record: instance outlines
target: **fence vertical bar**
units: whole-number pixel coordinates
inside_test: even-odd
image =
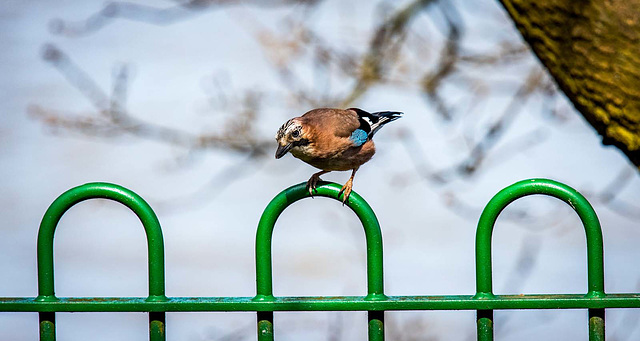
[[[605,309],[601,308],[596,308],[594,309],[589,309],[589,341],[605,341]]]
[[[384,340],[384,311],[368,311],[368,333],[369,341],[380,341]]]
[[[477,310],[477,317],[476,321],[477,325],[477,341],[493,341],[493,310]]]
[[[587,245],[587,266],[588,288],[586,297],[595,298],[604,297],[604,256],[602,232],[598,218],[592,206],[582,195],[572,188],[556,181],[545,179],[531,179],[518,182],[503,189],[492,198],[483,211],[479,220],[476,236],[476,282],[477,290],[475,298],[480,300],[494,297],[492,289],[491,239],[494,226],[500,212],[509,204],[519,198],[534,194],[543,194],[558,198],[571,206],[578,215],[585,229]],[[589,337],[591,341],[604,340],[604,309],[589,309]],[[484,340],[490,328],[493,334],[492,320],[483,315],[489,314],[478,311],[478,339]]]
[[[297,201],[310,196],[305,183],[301,183],[288,188],[278,194],[266,207],[261,217],[256,234],[256,277],[257,293],[253,301],[274,301],[272,282],[272,251],[271,247],[273,231],[277,218],[287,207]],[[362,197],[353,191],[346,205],[356,213],[362,223],[364,229],[367,248],[367,284],[368,292],[365,300],[380,300],[388,298],[384,294],[383,257],[382,235],[377,217],[371,208]],[[368,311],[369,340],[384,340],[384,311]],[[258,337],[265,333],[264,340],[273,340],[273,313],[258,312]],[[334,183],[321,182],[314,194],[316,196],[329,197],[340,201],[339,194],[341,186]]]
[[[166,321],[165,322],[166,317],[164,312],[149,312],[149,335],[150,341],[162,341],[166,340],[166,335],[165,331]]]
[[[257,314],[258,341],[274,341],[273,322],[273,311],[259,311]]]
[[[40,340],[45,341],[55,341],[56,337],[55,324],[55,312],[39,312],[39,320]]]
[[[55,230],[60,220],[66,211],[76,204],[89,199],[99,198],[113,200],[121,203],[133,211],[141,221],[146,233],[148,249],[149,289],[148,301],[167,301],[165,294],[164,251],[162,231],[158,219],[151,207],[137,194],[123,187],[114,184],[104,183],[89,183],[68,190],[57,198],[46,211],[41,223],[38,234],[37,256],[38,282],[38,295],[35,300],[43,302],[53,302],[58,301],[54,288],[54,272],[53,245]],[[149,336],[151,341],[162,341],[166,339],[165,332],[165,312],[149,312]],[[55,313],[40,313],[40,330],[41,340],[55,340]]]

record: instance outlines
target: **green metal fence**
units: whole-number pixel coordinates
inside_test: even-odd
[[[69,190],[56,199],[45,213],[39,230],[37,258],[38,276],[38,296],[22,298],[10,297],[0,298],[0,312],[39,312],[40,340],[51,341],[56,339],[56,312],[144,312],[149,314],[149,338],[153,341],[165,340],[165,312],[214,312],[235,311],[256,312],[258,341],[274,340],[273,315],[275,311],[368,311],[368,340],[384,340],[384,312],[403,310],[477,310],[477,340],[493,340],[493,310],[498,309],[588,309],[589,340],[605,340],[605,308],[640,308],[640,294],[605,294],[604,287],[603,243],[599,221],[589,202],[579,193],[566,185],[545,178],[520,181],[504,189],[492,198],[484,210],[479,220],[476,237],[476,294],[447,296],[387,296],[384,292],[382,235],[378,221],[373,211],[363,198],[353,191],[347,204],[362,222],[367,244],[367,296],[319,297],[274,297],[272,289],[272,261],[271,240],[276,220],[289,205],[309,196],[304,183],[293,186],[279,193],[267,206],[258,224],[256,240],[256,270],[257,292],[256,297],[166,297],[165,292],[164,250],[162,233],[158,219],[149,205],[139,196],[126,188],[106,183],[90,183]],[[514,200],[533,194],[543,194],[561,199],[575,210],[583,223],[586,235],[588,259],[588,287],[584,293],[541,295],[493,295],[492,286],[491,238],[495,222],[501,211]],[[149,292],[148,297],[75,298],[55,296],[54,285],[53,243],[56,226],[64,213],[78,202],[95,198],[112,199],[128,207],[140,218],[146,233],[148,246]],[[321,183],[316,195],[338,200],[339,185],[332,183]]]

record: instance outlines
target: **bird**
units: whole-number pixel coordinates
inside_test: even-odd
[[[354,177],[359,168],[371,159],[375,153],[375,146],[372,140],[377,131],[385,125],[400,118],[403,113],[395,111],[369,112],[356,108],[341,109],[333,108],[318,108],[309,111],[301,116],[290,119],[283,124],[277,132],[275,138],[278,144],[275,154],[275,159],[280,159],[289,152],[295,157],[320,170],[312,175],[308,181],[306,187],[312,197],[321,175],[334,171],[346,171],[351,170],[351,176],[338,193],[338,199],[343,192],[343,205],[347,202],[352,190]]]

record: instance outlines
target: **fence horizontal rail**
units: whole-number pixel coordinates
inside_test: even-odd
[[[607,294],[603,297],[587,297],[581,294],[496,295],[492,298],[476,298],[472,295],[428,296],[390,296],[381,300],[369,300],[364,296],[326,296],[276,297],[270,301],[257,301],[252,297],[177,297],[169,298],[164,302],[149,302],[146,297],[109,297],[63,298],[53,302],[40,302],[32,298],[0,298],[0,312],[188,312],[222,312],[293,311],[363,311],[446,310],[475,310],[498,309],[502,310],[521,309],[588,309],[611,308],[640,308],[640,294],[624,294]]]

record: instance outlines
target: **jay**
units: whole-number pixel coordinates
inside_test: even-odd
[[[371,113],[356,108],[344,109],[324,108],[318,108],[310,111],[299,117],[292,118],[282,125],[275,136],[278,146],[275,155],[276,159],[282,158],[288,151],[295,157],[321,170],[311,176],[307,183],[307,188],[312,196],[321,175],[334,171],[352,171],[351,176],[339,192],[338,197],[343,193],[343,205],[347,201],[352,189],[354,176],[359,167],[371,159],[375,152],[375,146],[372,139],[374,135],[382,126],[399,118],[404,113],[389,111]]]

